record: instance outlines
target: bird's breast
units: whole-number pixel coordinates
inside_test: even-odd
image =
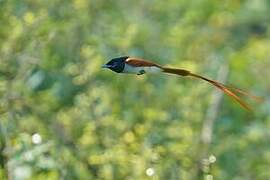
[[[148,73],[155,73],[162,72],[162,69],[158,67],[154,66],[140,66],[136,67],[126,64],[125,65],[123,72],[124,73],[140,74],[144,74],[141,72]]]

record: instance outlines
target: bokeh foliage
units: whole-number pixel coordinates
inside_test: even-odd
[[[121,75],[100,69],[101,65],[113,57],[124,55],[131,55],[153,60],[158,63],[181,67],[215,78],[220,67],[229,66],[228,83],[266,98],[263,104],[253,104],[255,113],[251,114],[242,109],[229,98],[225,97],[214,126],[213,139],[209,151],[209,157],[215,157],[217,161],[205,167],[201,178],[212,179],[270,179],[270,105],[269,101],[270,95],[270,25],[269,20],[270,4],[268,0],[189,0],[114,1],[110,0],[1,0],[0,5],[0,121],[1,134],[0,179],[77,179],[191,179],[196,172],[199,160],[201,127],[205,119],[211,95],[214,90],[209,84],[188,78],[179,78],[175,76],[149,75],[145,76]]]

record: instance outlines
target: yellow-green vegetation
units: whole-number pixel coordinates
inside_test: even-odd
[[[181,179],[233,179],[241,180],[254,179],[263,180],[270,179],[270,70],[270,4],[268,0],[148,0],[23,0],[0,0],[0,155],[0,179],[102,179],[106,180]],[[130,55],[152,60],[159,64],[185,68],[214,79],[222,78],[228,83],[265,98],[265,102],[258,104],[251,102],[254,109],[253,114],[246,111],[228,97],[214,98],[220,96],[215,88],[204,82],[190,78],[182,78],[171,75],[145,75],[141,76],[116,74],[100,67],[110,59],[121,55]],[[203,132],[209,135],[211,139],[204,139]],[[225,67],[227,74],[218,73]]]

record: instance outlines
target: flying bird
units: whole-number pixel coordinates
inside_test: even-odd
[[[127,56],[123,56],[123,57],[114,58],[109,61],[109,62],[102,66],[103,68],[107,68],[117,73],[129,73],[133,74],[142,75],[146,73],[168,73],[183,76],[190,76],[206,81],[222,91],[226,94],[231,97],[236,101],[244,108],[247,110],[252,111],[252,110],[249,105],[240,98],[236,93],[243,95],[248,96],[256,100],[259,98],[239,89],[233,87],[229,87],[221,83],[214,80],[212,80],[203,76],[196,74],[184,69],[176,68],[165,67],[147,60]]]

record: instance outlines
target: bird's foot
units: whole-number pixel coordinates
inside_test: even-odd
[[[136,75],[142,75],[146,73],[145,70],[140,70],[138,74]]]

